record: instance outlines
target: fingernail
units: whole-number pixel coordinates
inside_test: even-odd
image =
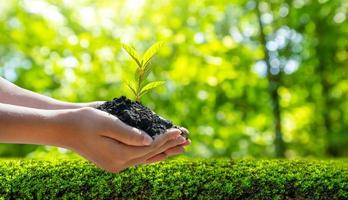
[[[185,138],[181,136],[179,136],[177,140],[179,143],[185,142]]]
[[[142,134],[144,134],[144,138],[143,143],[145,145],[150,145],[153,141],[153,140],[150,136],[145,133]]]
[[[181,133],[180,130],[176,129],[172,129],[166,133],[170,134],[170,138],[173,139],[175,139],[179,137]]]
[[[169,128],[171,129],[167,129],[166,132],[167,133],[178,132],[182,132],[178,129],[176,128]]]

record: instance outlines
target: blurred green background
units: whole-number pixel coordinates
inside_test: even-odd
[[[311,157],[320,158],[348,156],[348,23],[347,19],[348,1],[338,0],[275,0],[267,1],[245,0],[169,0],[165,1],[147,0],[76,0],[16,0],[0,2],[0,75],[22,87],[65,101],[80,102],[99,100],[108,100],[121,95],[132,95],[124,83],[132,79],[135,66],[121,47],[121,42],[133,45],[140,53],[157,41],[166,41],[165,45],[152,62],[154,70],[150,77],[151,80],[166,80],[166,85],[146,95],[142,102],[159,114],[189,129],[193,143],[187,150],[186,157],[221,157],[240,158],[253,157],[257,158],[278,157],[294,158],[299,157]],[[4,157],[13,157],[49,155],[75,155],[66,150],[42,146],[1,144],[0,155]]]

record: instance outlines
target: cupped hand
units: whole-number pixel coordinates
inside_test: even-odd
[[[178,129],[169,129],[165,133],[160,135],[156,137],[153,143],[150,147],[146,148],[138,147],[134,150],[137,151],[143,152],[141,156],[133,159],[127,162],[125,166],[130,166],[143,164],[147,164],[156,162],[161,161],[167,158],[167,157],[176,155],[184,153],[184,147],[192,143],[191,142],[190,140],[186,140],[183,136],[180,135],[181,131]],[[145,156],[144,152],[146,152]]]
[[[168,156],[176,155],[184,152],[184,146],[190,144],[190,141],[181,136],[181,131],[177,129],[171,129],[152,140],[152,138],[144,132],[129,126],[124,123],[117,118],[105,112],[92,108],[87,107],[74,110],[66,116],[60,116],[61,119],[65,120],[64,124],[70,124],[65,127],[64,131],[66,138],[63,142],[64,146],[78,153],[98,166],[110,172],[118,172],[131,166],[159,161],[164,159]]]

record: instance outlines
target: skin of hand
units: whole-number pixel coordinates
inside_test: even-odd
[[[37,115],[31,117],[39,117],[44,112],[47,116],[47,113],[54,113],[53,115],[60,113],[69,113],[63,117],[68,118],[70,113],[75,113],[71,109],[77,109],[76,114],[85,116],[80,116],[82,122],[88,120],[88,119],[82,119],[87,116],[92,116],[97,113],[100,113],[94,118],[102,118],[101,123],[106,119],[110,119],[114,120],[117,126],[123,127],[124,132],[135,133],[139,133],[141,132],[126,125],[127,129],[121,121],[105,113],[101,114],[101,112],[94,109],[88,109],[88,107],[95,108],[105,102],[101,101],[98,101],[86,103],[72,103],[60,101],[19,87],[0,77],[0,105],[5,106],[16,105],[13,110],[18,110],[19,107],[23,108],[25,112],[30,108],[36,108],[32,114],[36,113]],[[155,162],[163,160],[167,157],[183,153],[184,151],[184,146],[188,145],[192,142],[188,140],[183,143],[169,148],[161,148],[162,151],[146,151],[140,148],[145,154],[136,158],[132,158],[132,160],[128,160],[122,167],[115,168],[116,170],[124,168],[128,166]],[[47,134],[40,138],[29,138],[28,135],[21,135],[15,140],[11,141],[15,143],[51,144],[46,141],[41,141],[47,143],[40,143],[40,139],[47,138],[46,135],[56,135],[54,134]],[[84,154],[84,149],[88,148],[87,146],[78,149],[74,147],[80,142],[76,141],[78,143],[70,143],[70,147],[65,144],[61,144],[62,147],[69,148],[74,150],[84,155],[92,160],[98,160],[96,164],[104,168],[104,163],[98,159],[89,156],[89,153]],[[120,144],[125,143],[129,145],[144,145],[137,142],[127,142],[126,136],[124,133],[123,137],[117,137],[112,139],[119,139]],[[155,139],[153,147],[156,146],[158,139],[161,144],[161,140],[165,140],[167,137],[160,137]],[[94,119],[90,119],[93,122],[85,124],[87,127],[91,125],[95,126]],[[55,141],[51,141],[52,145],[58,146],[55,143],[61,139],[56,138]],[[23,127],[23,129],[30,129],[28,125],[27,127]],[[65,138],[69,140],[72,134]],[[86,131],[91,130],[96,127],[92,127]],[[0,135],[0,142],[2,141],[1,138],[4,135]],[[45,132],[49,132],[50,126]],[[55,112],[51,110],[62,110]],[[31,118],[29,114],[27,118]],[[90,113],[88,114],[82,114],[84,113]],[[66,130],[62,130],[64,133]]]
[[[180,135],[180,131],[176,129],[170,130],[166,133],[158,137],[153,141],[146,133],[125,124],[115,117],[106,113],[93,108],[86,107],[77,109],[51,110],[36,109],[5,104],[0,103],[0,142],[10,143],[37,144],[51,145],[65,148],[73,150],[94,163],[98,166],[110,172],[118,172],[130,166],[154,162],[162,160],[167,156],[179,154],[183,152],[183,146],[187,145],[191,142],[186,140]]]
[[[98,166],[110,172],[117,172],[134,165],[145,164],[159,161],[165,159],[167,156],[176,155],[184,152],[184,146],[190,144],[190,141],[181,136],[180,137],[181,131],[177,129],[169,129],[166,133],[159,136],[153,140],[144,132],[125,124],[117,118],[107,113],[91,108],[84,108],[80,109],[76,109],[74,114],[69,113],[68,116],[62,117],[62,119],[67,120],[64,124],[74,120],[69,117],[84,119],[80,121],[82,130],[77,132],[73,130],[71,134],[75,134],[75,136],[68,146],[74,151],[78,153],[94,163]]]

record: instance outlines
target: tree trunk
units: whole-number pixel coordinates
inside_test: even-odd
[[[259,36],[261,44],[263,48],[264,56],[264,60],[266,64],[267,68],[267,78],[269,86],[268,87],[269,92],[271,101],[273,117],[274,119],[273,125],[274,123],[275,138],[274,142],[275,148],[275,156],[278,157],[284,157],[285,149],[285,145],[282,137],[281,116],[281,111],[279,103],[280,96],[279,98],[278,90],[280,83],[280,71],[279,73],[275,75],[271,73],[270,55],[266,47],[266,43],[267,43],[263,25],[261,19],[261,12],[259,9],[259,4],[258,0],[256,0],[256,10],[257,18],[259,26],[259,32],[260,32]]]
[[[332,127],[332,122],[330,116],[330,107],[335,106],[330,97],[330,92],[332,88],[332,84],[330,82],[328,77],[330,73],[329,69],[333,66],[329,59],[334,57],[334,55],[330,55],[332,50],[328,50],[329,47],[324,46],[318,43],[315,48],[316,54],[318,58],[317,74],[319,75],[320,83],[322,87],[321,94],[321,101],[319,104],[320,109],[322,109],[318,111],[323,115],[322,122],[324,127],[324,131],[326,138],[326,143],[325,152],[327,156],[334,157],[338,157],[339,153],[337,148],[333,143],[331,138],[334,131]],[[322,37],[320,28],[325,22],[320,20],[316,22],[316,27],[318,27],[316,30],[316,36],[319,42],[325,39]]]

